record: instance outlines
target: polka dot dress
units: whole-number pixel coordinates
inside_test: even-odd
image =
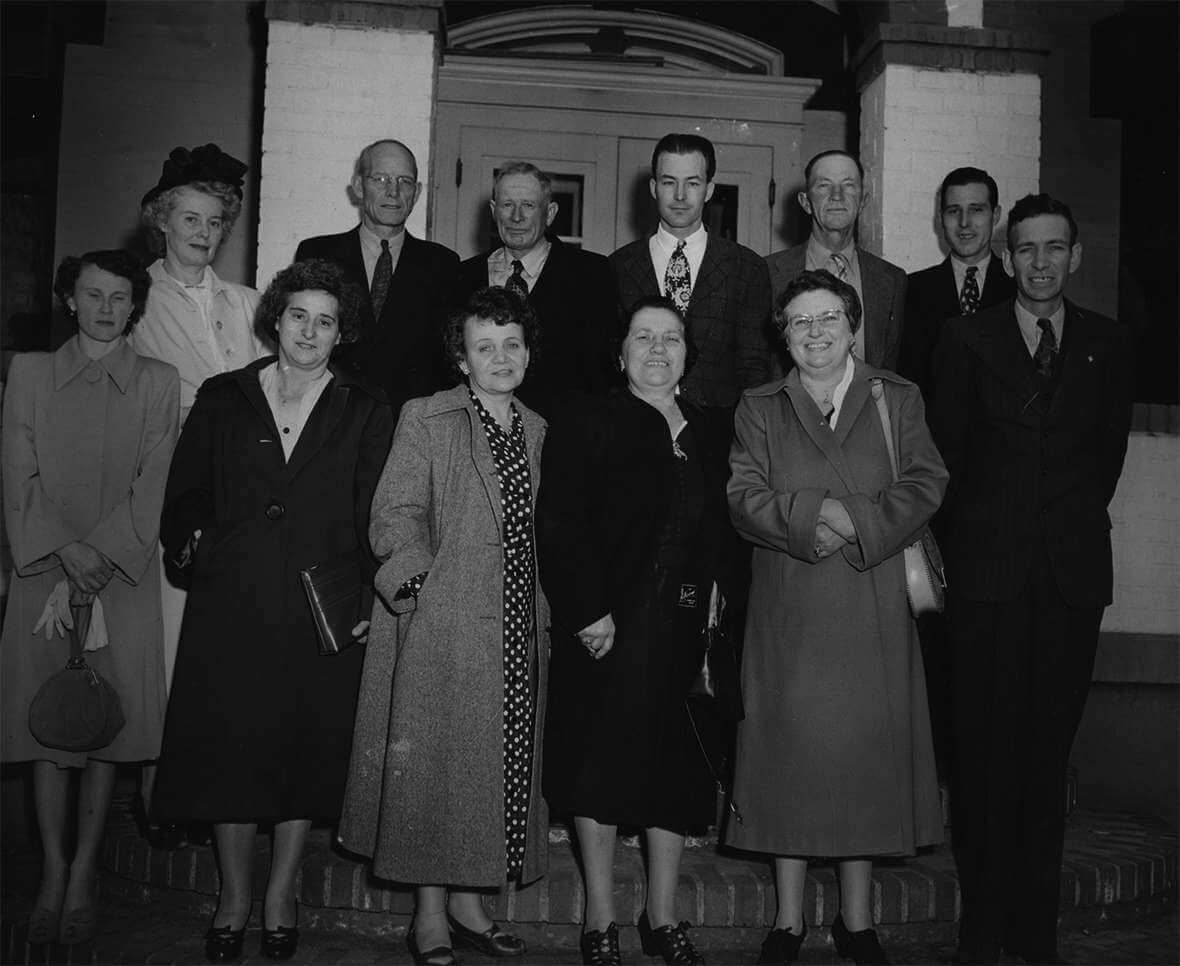
[[[504,555],[503,658],[504,690],[504,802],[507,866],[507,874],[510,878],[520,873],[524,855],[532,773],[534,718],[535,711],[529,659],[534,633],[536,563],[534,551],[531,480],[522,419],[513,407],[511,431],[504,430],[472,393],[472,398],[490,445],[501,492]]]

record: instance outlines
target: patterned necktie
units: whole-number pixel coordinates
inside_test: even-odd
[[[839,280],[846,280],[849,269],[849,264],[847,259],[842,253],[832,253],[830,257],[830,261],[834,269],[834,273]]]
[[[680,239],[668,263],[665,275],[665,294],[677,307],[682,312],[686,312],[691,294],[691,281],[689,264],[685,250],[685,242]]]
[[[523,265],[520,259],[513,259],[512,264],[513,271],[504,284],[504,288],[515,293],[525,300],[528,299],[529,292],[527,283],[523,276]]]
[[[372,280],[370,293],[375,319],[380,319],[383,307],[390,287],[392,276],[392,258],[389,248],[389,241],[384,239],[381,242],[382,251],[376,262]]]
[[[1051,320],[1046,318],[1039,318],[1036,323],[1041,330],[1040,339],[1033,357],[1038,373],[1042,379],[1048,380],[1052,378],[1058,354],[1058,342],[1052,326]]]
[[[980,306],[980,293],[977,278],[978,269],[975,265],[967,268],[960,298],[960,310],[963,315],[973,314]]]

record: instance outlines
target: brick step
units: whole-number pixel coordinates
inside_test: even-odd
[[[1150,819],[1076,811],[1068,822],[1061,893],[1062,909],[1107,905],[1161,895],[1175,883],[1177,840],[1175,832]],[[412,888],[372,877],[366,863],[334,846],[328,829],[313,829],[297,884],[302,920],[312,927],[338,928],[373,937],[392,937],[403,932],[413,910]],[[685,851],[677,900],[677,916],[707,930],[764,930],[773,920],[776,902],[772,868],[766,858],[724,850],[711,839],[694,839]],[[207,913],[212,913],[219,884],[214,855],[210,847],[191,846],[172,852],[152,851],[120,809],[114,810],[104,847],[104,889],[145,900],[166,892]],[[875,924],[887,934],[916,933],[952,937],[960,908],[958,883],[949,847],[944,846],[907,860],[880,862],[874,866],[872,905]],[[562,941],[575,942],[580,925],[585,894],[568,834],[556,827],[551,833],[549,874],[535,883],[488,898],[489,910],[496,920],[531,927]],[[616,855],[616,901],[620,923],[634,923],[643,907],[644,879],[641,849],[624,841]],[[839,907],[835,867],[816,863],[808,872],[804,908],[809,923],[830,925]],[[259,836],[254,883],[260,900],[270,857],[268,838]]]

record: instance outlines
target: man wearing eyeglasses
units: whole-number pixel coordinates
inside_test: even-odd
[[[854,343],[853,353],[871,366],[893,370],[898,367],[907,277],[902,269],[861,249],[856,242],[856,223],[867,195],[864,186],[864,171],[859,159],[841,150],[828,150],[815,155],[805,167],[805,189],[797,194],[798,203],[811,219],[810,237],[804,243],[766,256],[775,301],[795,277],[805,270],[824,269],[854,287],[862,303],[863,318]],[[783,359],[788,366],[792,364],[789,358]]]
[[[422,191],[413,152],[397,140],[381,140],[364,147],[356,162],[349,190],[360,214],[360,225],[345,233],[308,238],[299,244],[294,259],[323,258],[338,263],[368,296],[361,300],[361,339],[339,351],[339,360],[385,390],[396,412],[406,399],[428,395],[448,385],[448,368],[442,351],[441,332],[446,317],[453,308],[457,290],[459,256],[443,246],[413,237],[404,226]]]

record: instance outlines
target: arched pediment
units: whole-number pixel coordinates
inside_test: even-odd
[[[746,36],[705,23],[656,11],[602,9],[580,4],[535,7],[494,14],[461,23],[447,30],[447,49],[455,53],[589,61],[632,62],[684,73],[729,73],[783,77],[784,57],[780,50]]]

